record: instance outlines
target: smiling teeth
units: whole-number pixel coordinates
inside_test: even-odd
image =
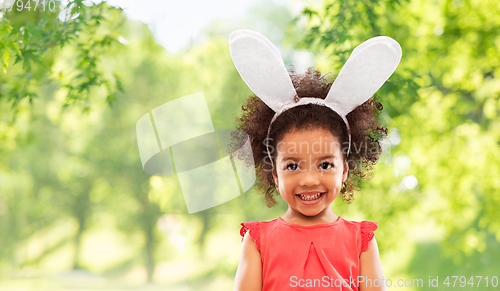
[[[306,200],[313,200],[319,198],[322,194],[323,193],[319,193],[313,196],[308,196],[300,194],[301,195],[299,195],[301,199]]]

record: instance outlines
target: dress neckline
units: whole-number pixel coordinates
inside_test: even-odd
[[[340,216],[338,216],[338,218],[336,221],[328,223],[325,223],[313,225],[301,225],[290,223],[285,221],[280,217],[278,217],[278,221],[279,221],[284,224],[289,226],[301,228],[312,228],[323,227],[327,227],[335,225],[339,223],[344,219]]]

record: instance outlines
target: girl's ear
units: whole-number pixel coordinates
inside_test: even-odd
[[[344,166],[342,180],[344,183],[347,180],[349,171],[349,166],[347,160],[348,159],[344,160]]]
[[[277,174],[275,169],[273,169],[272,172],[273,178],[277,188],[279,188],[279,182]]]

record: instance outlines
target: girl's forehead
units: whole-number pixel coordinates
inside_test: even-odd
[[[286,133],[283,137],[277,144],[278,154],[290,156],[299,155],[330,155],[339,156],[341,151],[341,146],[338,138],[329,131],[321,129],[314,129],[312,130],[305,130]]]
[[[283,142],[287,144],[295,143],[300,142],[316,142],[320,141],[333,142],[338,142],[338,137],[334,135],[331,131],[319,128],[313,128],[315,129],[297,130],[285,133],[281,140]]]

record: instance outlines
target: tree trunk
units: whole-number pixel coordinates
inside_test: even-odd
[[[81,269],[81,266],[79,265],[80,259],[81,245],[82,235],[84,230],[85,224],[85,223],[79,220],[79,224],[77,234],[75,235],[74,242],[74,251],[75,249],[73,263],[74,261],[73,268],[74,270],[79,269]]]
[[[152,284],[153,280],[153,276],[155,264],[154,254],[154,240],[152,230],[151,230],[146,234],[145,253],[145,263],[147,271],[147,282]]]

